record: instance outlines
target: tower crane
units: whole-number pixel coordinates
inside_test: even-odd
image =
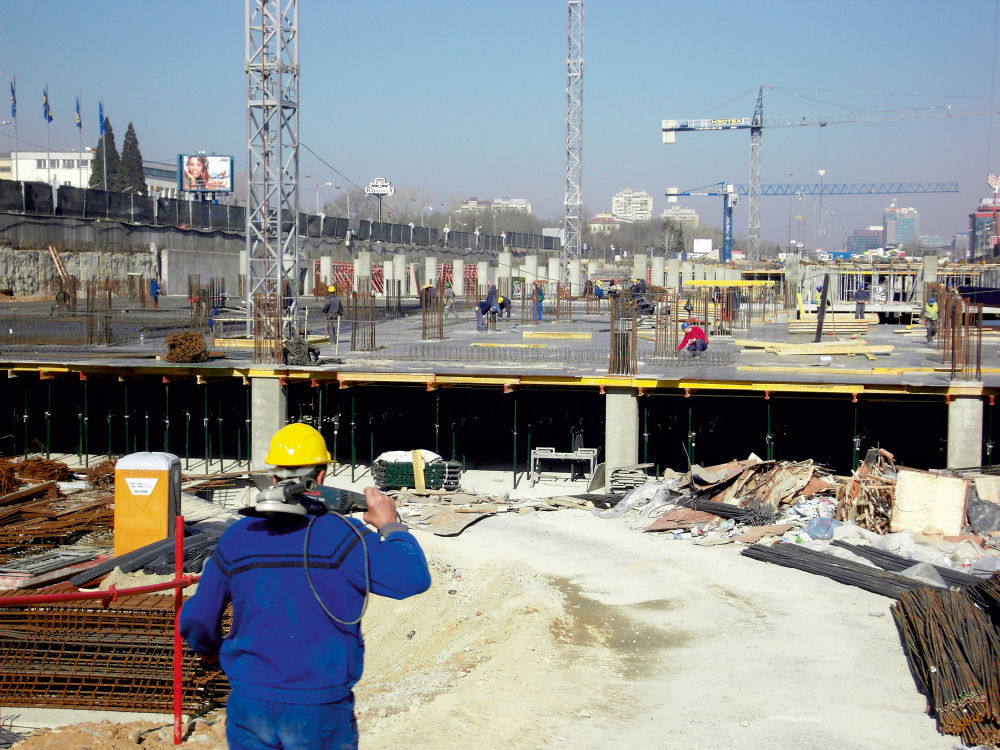
[[[883,183],[848,183],[816,184],[794,183],[756,185],[757,195],[779,196],[800,195],[867,195],[959,192],[958,182],[887,182]],[[731,262],[733,245],[732,214],[740,196],[753,196],[754,185],[715,183],[688,191],[678,191],[672,188],[665,194],[669,202],[676,202],[676,198],[682,196],[723,196],[723,241],[720,257],[721,262]],[[709,187],[715,187],[713,191],[705,191]]]
[[[816,125],[823,127],[829,125],[850,123],[971,116],[1000,112],[1000,106],[994,103],[989,104],[953,106],[949,105],[888,110],[857,110],[830,115],[815,115],[763,120],[763,95],[765,86],[761,86],[758,91],[753,117],[731,117],[676,120],[662,119],[662,141],[666,144],[675,143],[677,132],[736,130],[750,130],[750,182],[746,193],[749,197],[748,255],[755,258],[759,253],[760,221],[759,204],[762,193],[760,179],[762,140],[762,131],[766,128]]]

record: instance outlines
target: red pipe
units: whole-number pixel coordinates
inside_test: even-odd
[[[0,597],[0,608],[20,606],[29,606],[35,604],[70,601],[101,600],[107,603],[117,601],[120,597],[145,593],[149,593],[174,588],[182,589],[199,581],[200,575],[186,575],[170,581],[123,589],[118,589],[113,585],[106,590],[96,591],[83,591],[48,594],[20,595]]]
[[[173,672],[174,743],[174,746],[182,743],[182,680],[183,648],[181,635],[179,629],[179,620],[183,599],[182,589],[176,588],[174,596],[175,616],[174,639]],[[183,516],[179,515],[175,517],[175,578],[183,577],[184,549],[183,551],[184,523]]]

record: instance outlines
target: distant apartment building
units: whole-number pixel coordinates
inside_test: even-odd
[[[611,235],[622,223],[615,217],[608,213],[599,213],[587,221],[587,229],[595,234]]]
[[[653,199],[647,192],[634,190],[633,188],[624,188],[613,195],[611,213],[616,218],[636,222],[650,221],[652,217]]]
[[[472,197],[461,203],[458,210],[464,212],[480,213],[485,212],[516,212],[530,215],[532,211],[532,204],[526,198],[514,198],[507,196],[502,198],[486,199],[480,199],[476,197]]]
[[[952,240],[951,247],[951,254],[953,259],[958,260],[966,260],[969,256],[970,236],[970,232],[963,232],[955,235]]]
[[[673,221],[680,226],[684,230],[692,230],[697,229],[700,224],[700,218],[697,212],[693,209],[674,205],[664,209],[661,215],[661,219]]]
[[[994,257],[994,247],[1000,240],[1000,234],[997,230],[997,218],[1000,213],[1000,204],[993,195],[981,200],[976,210],[970,214],[969,251],[970,260],[976,260]]]
[[[0,178],[15,179],[24,182],[50,182],[56,186],[89,187],[93,150],[63,152],[13,152],[8,156],[9,172],[4,169],[5,164],[0,163]],[[177,165],[143,160],[143,169],[147,185],[153,197],[177,198]]]
[[[893,205],[883,211],[883,229],[885,245],[908,246],[915,245],[919,232],[919,213],[915,208],[909,207],[904,208]]]
[[[876,226],[865,229],[858,229],[853,231],[846,239],[846,250],[852,254],[861,254],[865,252],[879,248],[883,246],[883,228]]]

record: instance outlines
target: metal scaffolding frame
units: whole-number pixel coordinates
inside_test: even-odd
[[[253,306],[264,300],[270,309],[275,299],[291,297],[288,313],[292,321],[296,321],[299,271],[299,241],[296,226],[299,209],[298,191],[299,173],[298,146],[299,127],[298,110],[299,88],[298,25],[298,0],[246,0],[246,46],[248,182],[246,215],[247,269],[246,296],[250,321],[272,321],[272,316],[257,313]],[[280,342],[284,336],[281,330],[253,331],[255,340],[264,337]],[[254,351],[272,362],[268,352],[274,352],[275,361],[280,363],[281,346],[267,346]]]
[[[570,260],[581,258],[582,244],[582,139],[583,117],[583,23],[584,17],[583,0],[568,0],[567,43],[566,128],[566,147],[564,212],[564,235],[560,257],[560,280],[568,284],[570,280]]]

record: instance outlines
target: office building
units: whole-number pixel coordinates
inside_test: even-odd
[[[634,190],[633,188],[624,188],[613,195],[611,213],[613,217],[634,222],[650,221],[652,216],[653,199],[647,192]]]

